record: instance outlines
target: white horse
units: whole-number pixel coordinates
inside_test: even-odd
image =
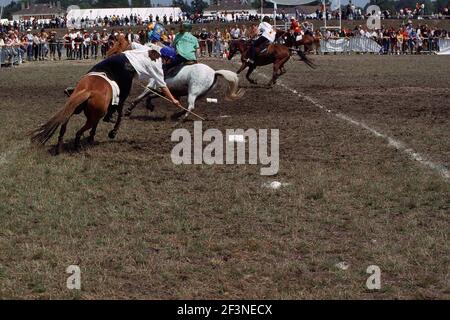
[[[198,98],[204,96],[215,87],[218,76],[224,77],[228,84],[228,88],[225,99],[229,101],[238,99],[243,96],[244,91],[239,88],[239,79],[236,73],[228,70],[218,70],[216,71],[207,65],[199,63],[184,66],[175,76],[166,78],[165,81],[168,87],[177,99],[182,96],[188,96],[188,110],[191,111],[195,108],[195,103]],[[151,96],[152,90],[148,89],[152,87],[152,81],[150,81],[147,87],[142,94],[137,97],[131,104],[125,114],[129,116],[136,105],[146,97],[152,98],[155,96]],[[185,119],[189,113],[185,111],[176,114],[179,116],[183,116],[182,119]]]

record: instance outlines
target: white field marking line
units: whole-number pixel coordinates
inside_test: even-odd
[[[287,86],[283,83],[277,81],[276,84],[293,93],[303,99],[308,101],[320,109],[330,114],[355,126],[362,127],[377,137],[386,140],[388,145],[406,154],[410,159],[418,162],[422,165],[436,171],[440,176],[446,180],[450,180],[450,172],[444,165],[428,160],[430,158],[413,150],[400,141],[396,140],[393,138],[370,127],[365,123],[355,120],[348,116],[342,113],[339,113],[327,108],[311,97],[305,95]],[[253,71],[258,75],[269,80],[272,78],[264,74],[256,71]],[[233,61],[231,62],[235,63],[237,62]]]

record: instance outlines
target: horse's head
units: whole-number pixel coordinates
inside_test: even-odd
[[[106,56],[109,57],[115,54],[121,53],[126,50],[128,50],[130,49],[130,45],[128,41],[124,35],[119,35],[114,43],[114,45],[107,51]]]

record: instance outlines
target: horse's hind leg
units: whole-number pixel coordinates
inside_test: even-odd
[[[104,122],[113,122],[112,117],[113,119],[113,114],[116,112],[117,108],[116,106],[110,105],[108,109],[106,114],[103,119]]]
[[[81,129],[77,131],[74,143],[75,149],[78,150],[81,148],[81,138],[84,132],[88,130],[93,127],[93,124],[91,120],[89,119],[87,119],[85,124]]]
[[[63,138],[67,128],[67,123],[68,123],[67,121],[61,126],[59,135],[58,140],[58,142],[56,148],[56,154],[60,154],[63,150]]]
[[[94,143],[94,139],[96,132],[97,127],[98,125],[98,121],[92,128],[90,132],[89,139],[88,137],[88,142],[89,144],[93,144]]]
[[[108,136],[110,139],[114,139],[115,137],[116,136],[121,124],[123,113],[123,103],[121,103],[117,108],[118,116],[117,120],[113,129],[109,132]]]

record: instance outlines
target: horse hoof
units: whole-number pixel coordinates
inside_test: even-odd
[[[151,112],[153,112],[155,107],[152,105],[146,105],[146,109],[150,111]]]
[[[110,139],[114,139],[116,136],[116,132],[113,130],[109,132],[108,136]]]
[[[104,122],[109,123],[115,123],[115,121],[111,118],[113,117],[104,117],[103,120]]]
[[[61,154],[63,150],[62,146],[55,146],[55,148],[53,150],[53,155],[56,156]]]
[[[128,109],[124,112],[124,116],[127,117],[129,117],[131,115],[132,111]]]

